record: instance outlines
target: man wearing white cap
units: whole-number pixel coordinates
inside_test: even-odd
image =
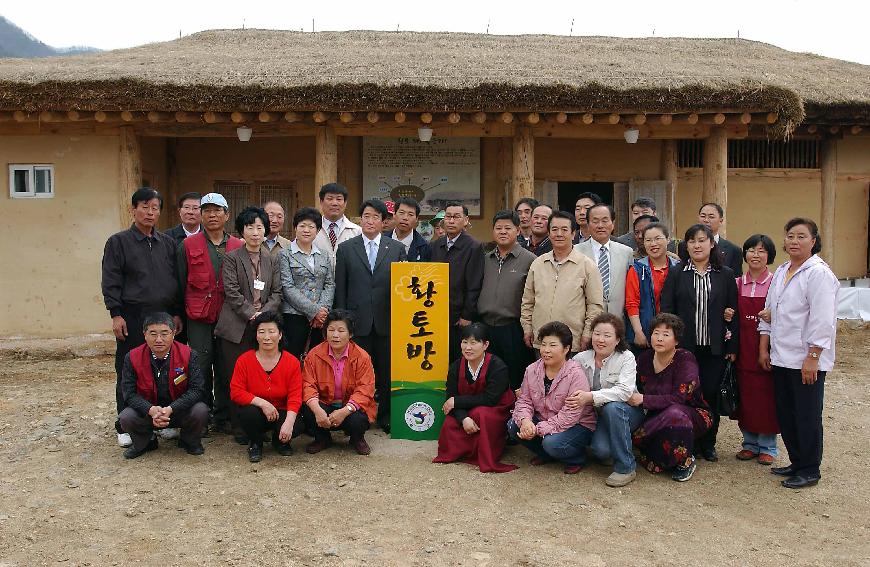
[[[224,293],[222,277],[222,265],[225,254],[243,246],[243,241],[228,234],[224,228],[229,217],[227,200],[219,193],[210,193],[201,198],[202,231],[185,239],[178,248],[178,268],[181,290],[187,323],[189,346],[197,352],[205,387],[203,399],[212,411],[216,429],[223,430],[228,428],[230,400],[229,395],[229,376],[224,376],[216,354],[217,342],[214,337],[214,328],[224,300]]]

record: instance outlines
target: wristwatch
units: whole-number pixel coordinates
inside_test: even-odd
[[[351,413],[353,413],[355,410],[353,405],[349,403],[344,407]]]
[[[814,359],[818,359],[819,357],[819,353],[815,352],[810,352],[809,351],[808,356]]]

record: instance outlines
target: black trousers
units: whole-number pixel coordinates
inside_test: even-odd
[[[311,328],[309,320],[303,315],[283,313],[283,327],[282,331],[285,349],[297,358],[300,358],[305,347],[305,343],[310,335],[309,346],[309,350],[319,344],[323,341],[322,329],[315,329]]]
[[[353,340],[371,356],[375,374],[375,387],[376,393],[375,397],[378,403],[377,420],[382,426],[390,421],[391,385],[390,360],[391,352],[389,335],[379,335],[372,330],[370,334],[362,336],[354,336]]]
[[[352,444],[363,438],[365,433],[369,428],[369,421],[367,415],[364,410],[360,409],[348,415],[342,423],[340,427],[329,429],[318,427],[313,411],[307,405],[303,405],[302,410],[302,416],[305,422],[305,430],[314,431],[314,436],[316,441],[326,440],[331,441],[331,431],[340,429],[348,435]],[[340,408],[320,403],[320,406],[328,415]]]
[[[720,417],[718,413],[718,396],[726,362],[724,355],[713,355],[709,346],[697,346],[694,353],[699,367],[699,374],[702,392],[704,398],[709,406],[713,423],[710,428],[697,442],[698,448],[702,450],[714,449],[720,422]]]
[[[139,346],[145,343],[144,335],[142,331],[143,313],[142,309],[137,307],[121,307],[121,315],[126,322],[128,335],[124,341],[116,340],[115,366],[116,374],[116,405],[118,417],[127,406],[121,390],[121,381],[124,359],[129,352]],[[120,418],[117,418],[115,424],[116,431],[119,433],[124,433],[120,423]]]
[[[211,324],[188,320],[186,326],[190,348],[197,352],[200,368],[204,382],[204,391],[203,400],[212,411],[215,407],[214,392],[214,383],[228,383],[227,378],[222,374],[225,370],[219,359],[218,340],[213,333],[216,324]]]
[[[238,431],[239,426],[237,406],[230,401],[230,384],[237,360],[241,355],[249,350],[254,349],[257,345],[253,327],[249,322],[239,343],[234,343],[225,339],[221,338],[219,343],[220,352],[218,358],[224,371],[215,375],[214,392],[214,423],[219,424],[230,422],[234,431]]]
[[[525,370],[534,360],[533,351],[525,345],[523,338],[524,334],[520,322],[516,321],[503,326],[489,326],[489,337],[490,343],[489,352],[498,357],[507,365],[509,371],[510,387],[515,390],[521,386]]]
[[[287,411],[283,410],[278,410],[278,418],[273,422],[269,422],[260,408],[252,405],[237,406],[238,419],[241,427],[245,434],[249,439],[251,443],[258,443],[262,444],[265,431],[272,431],[272,442],[274,446],[279,444],[278,434],[287,416]],[[304,421],[298,414],[292,432],[292,438],[298,437],[304,430]]]
[[[782,438],[790,459],[792,467],[796,473],[805,476],[820,476],[820,467],[823,451],[823,424],[822,415],[824,396],[825,371],[819,371],[817,380],[813,385],[802,384],[801,370],[773,366],[774,389],[776,412]]]
[[[208,421],[208,407],[202,402],[197,402],[189,410],[173,412],[169,421],[168,428],[180,428],[180,440],[190,445],[194,445],[200,441]],[[135,449],[140,450],[144,449],[151,440],[154,430],[153,421],[151,417],[147,415],[143,416],[133,409],[126,407],[119,416],[119,421],[124,431],[130,434]]]
[[[450,325],[449,332],[449,361],[451,362],[457,360],[461,355],[461,333],[463,328],[454,323]]]

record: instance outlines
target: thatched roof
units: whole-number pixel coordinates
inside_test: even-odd
[[[0,110],[251,110],[408,110],[445,111],[482,110],[691,112],[717,110],[778,112],[782,121],[792,126],[808,116],[859,122],[870,122],[870,67],[813,55],[794,53],[762,43],[736,39],[689,39],[479,35],[475,34],[353,31],[310,33],[260,30],[213,30],[172,41],[121,50],[56,59],[0,60]]]

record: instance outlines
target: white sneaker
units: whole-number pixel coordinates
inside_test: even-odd
[[[178,438],[180,436],[180,432],[179,428],[165,428],[157,431],[157,435],[161,438],[165,440],[169,440]]]
[[[632,471],[629,473],[618,473],[614,471],[609,476],[605,481],[606,485],[612,487],[621,487],[625,486],[630,483],[634,480],[636,476],[636,472]]]
[[[132,446],[132,440],[130,434],[126,433],[117,433],[117,439],[118,445],[123,448]]]

